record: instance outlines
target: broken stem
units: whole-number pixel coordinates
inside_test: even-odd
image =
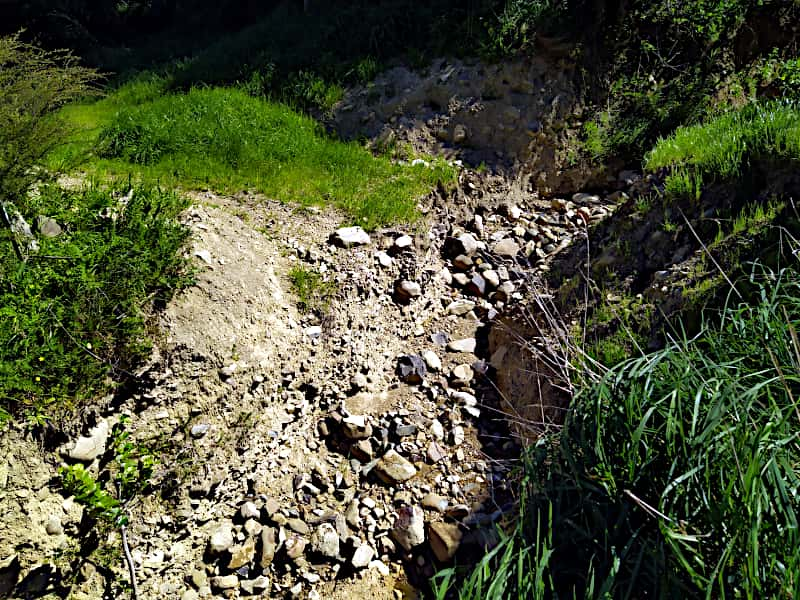
[[[125,525],[121,525],[121,532],[124,554],[129,571],[132,588],[132,596],[133,600],[138,600],[139,596],[134,564],[130,551],[127,536],[127,528]]]

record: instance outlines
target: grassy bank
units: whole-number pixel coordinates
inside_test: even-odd
[[[369,228],[397,221],[412,221],[417,217],[416,201],[440,182],[451,182],[455,172],[443,162],[435,162],[433,168],[395,163],[387,157],[376,157],[356,143],[345,143],[329,138],[314,119],[301,115],[286,106],[256,98],[237,88],[206,88],[167,94],[165,81],[155,76],[129,83],[97,103],[65,108],[63,116],[82,129],[68,149],[52,157],[54,166],[81,165],[91,173],[121,176],[131,173],[166,185],[197,189],[210,188],[223,192],[251,189],[277,199],[306,205],[330,203],[346,212],[355,221]]]
[[[40,236],[41,249],[23,262],[16,257],[7,229],[0,234],[0,420],[13,415],[26,416],[36,423],[76,407],[79,403],[107,390],[111,381],[125,379],[127,370],[148,355],[149,345],[146,319],[149,307],[165,301],[173,291],[189,281],[185,263],[177,253],[189,233],[174,219],[187,204],[175,194],[154,188],[137,187],[124,194],[92,188],[75,193],[52,186],[44,188],[26,201],[25,215],[32,224],[40,214],[56,220],[62,232],[55,237]]]
[[[800,366],[800,275],[795,264],[780,273],[754,267],[752,280],[757,286],[751,302],[730,303],[719,313],[707,313],[706,326],[697,338],[679,340],[660,351],[621,363],[601,377],[580,383],[562,431],[542,438],[529,454],[521,476],[520,516],[516,530],[457,585],[453,572],[447,570],[437,577],[438,597],[444,598],[448,589],[460,598],[499,598],[603,597],[790,598],[800,594],[800,532],[797,524],[800,451],[798,370]]]

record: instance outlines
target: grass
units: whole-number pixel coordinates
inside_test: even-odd
[[[579,382],[563,429],[543,436],[529,452],[521,477],[522,490],[517,526],[501,547],[456,583],[459,571],[444,571],[433,580],[437,597],[490,598],[614,597],[619,598],[791,598],[800,595],[800,533],[797,516],[800,505],[800,405],[800,341],[800,275],[795,265],[775,272],[756,266],[747,281],[753,292],[750,301],[728,302],[720,312],[708,312],[701,335],[676,340],[662,350],[622,362],[601,376]]]
[[[353,221],[368,228],[399,221],[410,222],[417,218],[416,200],[441,182],[451,182],[455,176],[452,168],[439,160],[431,167],[394,164],[388,157],[376,157],[357,144],[332,140],[313,119],[295,112],[287,106],[252,97],[237,88],[197,88],[184,93],[165,93],[165,81],[153,76],[126,84],[98,103],[67,107],[62,115],[81,129],[69,149],[51,157],[54,166],[82,165],[92,173],[119,176],[132,174],[167,185],[189,188],[211,188],[223,192],[251,189],[283,201],[305,205],[332,204],[346,212]]]
[[[670,136],[659,140],[646,158],[645,165],[648,170],[671,168],[671,173],[665,181],[666,191],[675,196],[698,197],[704,184],[720,180],[733,180],[741,176],[755,160],[779,160],[800,161],[800,109],[795,102],[775,102],[752,104],[740,110],[727,112],[699,125],[680,127]]]
[[[295,266],[288,273],[292,288],[296,296],[298,306],[302,312],[314,311],[319,312],[325,312],[336,289],[334,281],[326,281],[319,272],[302,266]]]
[[[135,187],[125,196],[94,187],[81,191],[66,191],[54,186],[44,188],[26,202],[28,220],[33,221],[36,215],[46,215],[56,220],[64,231],[58,238],[40,238],[41,251],[22,263],[13,253],[8,232],[4,230],[0,241],[0,414],[26,416],[39,422],[107,390],[111,381],[125,379],[125,373],[148,355],[147,308],[166,301],[174,290],[189,282],[185,262],[177,253],[189,233],[175,219],[187,203],[175,194],[150,187]]]

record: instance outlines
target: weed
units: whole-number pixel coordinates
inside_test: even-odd
[[[306,312],[311,311],[321,313],[326,311],[336,290],[335,282],[326,279],[317,271],[300,266],[295,266],[289,272],[289,277],[292,288],[297,298],[297,304],[301,311]]]
[[[23,263],[10,251],[10,240],[0,237],[0,338],[0,405],[7,414],[26,415],[34,426],[107,388],[109,374],[120,380],[150,351],[145,326],[149,306],[166,301],[174,290],[190,282],[183,259],[176,255],[189,232],[174,219],[187,203],[174,194],[151,188],[136,187],[124,194],[93,188],[71,192],[49,185],[27,201],[28,218],[44,214],[58,221],[63,232],[55,238],[41,238],[41,251]]]

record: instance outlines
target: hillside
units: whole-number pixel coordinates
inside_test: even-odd
[[[139,0],[124,2],[0,3],[0,207],[0,597],[17,598],[480,598],[796,597],[800,591],[798,536],[798,328],[800,149],[800,8],[789,0],[542,2],[537,0],[265,2]]]

